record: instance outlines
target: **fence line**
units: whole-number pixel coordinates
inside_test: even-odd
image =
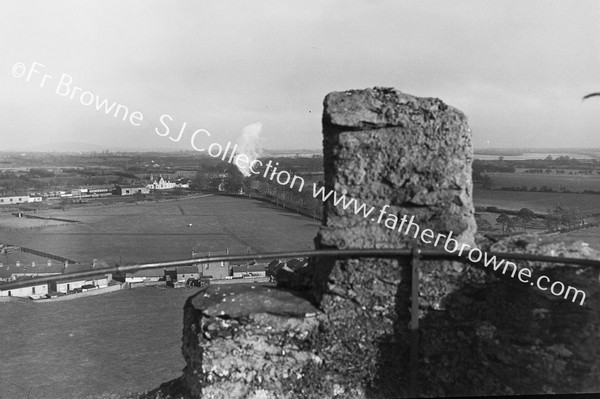
[[[21,252],[29,253],[50,259],[55,260],[62,262],[62,263],[67,262],[72,264],[77,263],[77,261],[60,256],[29,248],[23,247],[19,247],[21,248]]]
[[[38,277],[24,281],[17,281],[0,284],[2,290],[18,288],[36,283],[43,283],[66,280],[71,278],[88,277],[116,273],[129,273],[141,270],[183,266],[224,261],[236,261],[259,260],[311,257],[332,257],[347,258],[351,257],[400,258],[406,258],[413,257],[414,249],[326,249],[324,250],[307,250],[282,252],[229,255],[196,258],[165,262],[131,265],[121,265],[58,275]],[[516,253],[488,252],[489,255],[508,259],[528,261],[535,261],[547,263],[572,264],[600,268],[600,260]],[[472,262],[466,256],[439,250],[425,249],[417,249],[420,260],[453,260],[476,264],[481,264],[484,262]]]

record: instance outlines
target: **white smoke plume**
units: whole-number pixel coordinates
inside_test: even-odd
[[[252,175],[249,169],[251,162],[259,158],[262,154],[261,140],[260,135],[262,131],[262,123],[256,122],[243,128],[242,133],[237,142],[237,153],[236,160],[239,155],[244,154],[248,157],[248,164],[241,162],[242,167],[236,165],[242,174],[246,177]]]

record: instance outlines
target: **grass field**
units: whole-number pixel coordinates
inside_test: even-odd
[[[0,230],[0,242],[27,247],[76,260],[82,263],[90,263],[94,258],[114,264],[119,262],[123,264],[184,259],[190,257],[193,248],[196,252],[223,251],[228,247],[232,253],[246,253],[248,246],[252,252],[266,251],[301,250],[313,248],[313,239],[320,223],[304,216],[295,214],[260,201],[224,196],[211,196],[201,198],[172,201],[102,206],[75,207],[65,210],[38,211],[38,216],[47,216],[77,220],[84,223],[23,230]]]
[[[579,230],[572,231],[555,236],[555,240],[566,243],[570,243],[578,241],[582,241],[588,243],[590,247],[600,250],[600,227],[596,227],[592,228],[588,228]]]
[[[55,303],[38,304],[27,302],[0,303],[0,335],[0,398],[78,398],[105,392],[113,393],[140,392],[156,387],[161,383],[179,376],[184,363],[180,350],[184,301],[194,291],[151,288],[139,288],[94,297]],[[89,263],[94,257],[109,262],[135,263],[190,258],[192,247],[197,251],[222,251],[228,248],[234,253],[245,253],[248,246],[253,251],[301,250],[311,248],[320,223],[259,201],[232,197],[211,196],[202,198],[135,205],[90,206],[57,211],[37,212],[41,216],[52,216],[77,220],[84,223],[20,230],[0,230],[0,241],[44,251]],[[23,253],[7,254],[11,264],[16,260],[31,256]]]
[[[183,325],[183,306],[185,299],[194,293],[197,289],[173,289],[148,287],[115,292],[94,297],[62,302],[38,304],[29,302],[18,302],[0,303],[0,317],[2,321],[0,347],[2,358],[0,365],[0,398],[23,399],[83,398],[93,394],[108,393],[125,394],[129,392],[141,392],[157,387],[161,383],[179,376],[185,364],[181,352],[181,336]]]
[[[529,188],[534,186],[538,188],[543,186],[550,187],[555,191],[560,191],[561,187],[571,191],[580,192],[585,190],[600,191],[600,175],[597,174],[591,175],[545,174],[512,173],[488,173],[491,179],[494,188],[509,187],[519,187],[526,186]]]
[[[559,205],[569,208],[580,210],[583,214],[600,213],[600,195],[586,194],[558,193],[527,192],[513,191],[483,190],[475,189],[473,197],[475,206],[493,206],[504,209],[518,210],[522,208],[527,208],[539,213],[544,213],[555,208]]]
[[[79,398],[104,392],[122,394],[145,391],[180,375],[184,362],[180,351],[183,301],[195,291],[152,288],[139,288],[79,300],[42,304],[23,302],[0,303],[1,334],[0,347],[0,398]],[[75,219],[85,223],[15,231],[0,230],[0,241],[37,249],[86,262],[94,258],[127,263],[188,258],[193,247],[197,251],[220,251],[227,247],[233,252],[244,252],[248,246],[254,251],[278,251],[310,248],[319,223],[259,201],[230,197],[213,196],[204,198],[154,203],[73,208],[62,211],[43,211],[40,215]],[[600,196],[571,194],[491,191],[475,190],[475,205],[515,209],[526,207],[538,212],[544,212],[560,204],[579,208],[583,211],[600,212]],[[565,235],[565,239],[583,239],[588,241],[600,236],[600,230],[586,229]]]
[[[29,229],[49,227],[64,225],[68,224],[69,222],[60,221],[52,220],[34,219],[24,218],[18,218],[9,213],[2,213],[0,216],[0,231],[8,231],[18,229]]]

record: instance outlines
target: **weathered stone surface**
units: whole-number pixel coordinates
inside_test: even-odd
[[[472,284],[452,293],[446,300],[444,311],[430,313],[421,321],[420,377],[428,383],[420,385],[420,391],[426,396],[541,394],[546,393],[598,392],[600,388],[600,324],[600,285],[598,281],[598,271],[590,267],[519,261],[519,267],[528,267],[534,271],[534,275],[546,275],[553,281],[558,281],[585,291],[587,296],[583,307],[569,298],[557,297],[511,278],[494,272],[484,284]],[[598,259],[598,253],[579,243],[567,244],[546,239],[532,234],[506,238],[490,247],[494,251]]]
[[[362,211],[355,214],[353,206],[348,211],[330,201],[325,205],[323,223],[315,241],[318,248],[407,248],[424,245],[419,239],[384,225],[385,216],[377,223],[382,208],[401,219],[405,215],[422,229],[429,228],[436,233],[451,234],[461,242],[473,244],[475,229],[474,212],[471,196],[471,166],[472,158],[471,135],[464,114],[437,99],[413,97],[387,87],[328,94],[325,99],[323,116],[325,188],[347,196],[375,209],[367,218]],[[357,260],[315,260],[313,267],[313,295],[320,308],[328,315],[327,325],[322,329],[333,333],[320,335],[323,343],[318,352],[325,361],[324,378],[338,381],[347,391],[339,397],[374,397],[407,396],[409,392],[409,373],[410,267],[407,260],[363,259]],[[456,268],[449,262],[432,265],[422,264],[421,309],[439,308],[443,298],[461,286],[461,278],[470,267]]]
[[[314,306],[297,292],[280,290],[270,286],[241,284],[212,287],[187,300],[184,312],[184,327],[183,352],[187,365],[182,379],[190,397],[201,398],[291,398],[296,397],[290,387],[303,377],[303,369],[313,363],[318,366],[322,361],[311,348],[310,341],[316,332],[322,316]]]
[[[312,259],[308,267],[282,267],[274,274],[289,287],[305,288],[309,280],[310,291],[286,291],[267,286],[219,286],[189,299],[185,308],[183,351],[187,365],[182,378],[165,385],[152,397],[165,398],[385,398],[409,396],[410,348],[409,320],[411,271],[407,260],[360,259],[330,260]],[[537,272],[586,291],[586,306],[581,306],[477,266],[446,262],[419,262],[419,313],[420,318],[416,394],[422,397],[574,392],[597,392],[600,388],[600,287],[597,270],[591,268],[519,262]],[[473,245],[475,226],[471,196],[471,154],[470,133],[463,114],[437,99],[419,99],[391,89],[379,88],[328,94],[323,115],[326,187],[378,209],[372,214],[376,219],[382,206],[389,205],[388,214],[415,216],[417,225]],[[316,243],[319,248],[406,248],[422,244],[416,239],[328,202]],[[536,235],[508,238],[489,247],[486,242],[477,243],[484,250],[598,258],[599,254],[579,243],[542,242]]]
[[[392,206],[386,213],[415,216],[415,222],[441,233],[453,232],[456,239],[471,243],[476,229],[472,201],[471,168],[472,158],[471,133],[463,113],[445,104],[439,99],[414,97],[388,87],[331,93],[325,98],[323,119],[325,183],[328,187],[377,209],[368,217],[346,210],[330,201],[326,204],[324,225],[319,233],[318,245],[341,248],[384,247],[406,247],[418,241],[392,231],[370,220],[379,216],[379,210],[386,205]]]

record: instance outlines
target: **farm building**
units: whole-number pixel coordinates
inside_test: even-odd
[[[48,292],[48,284],[46,283],[41,284],[32,282],[32,284],[24,287],[7,290],[3,290],[0,284],[0,296],[5,297],[29,297],[31,296],[36,297],[46,295]],[[32,279],[32,277],[23,276],[16,279],[18,281]]]
[[[165,270],[165,275],[172,281],[185,281],[190,278],[195,279],[199,279],[200,277],[199,266],[181,266],[171,270]]]
[[[263,263],[254,263],[256,262],[245,265],[233,265],[232,268],[233,278],[261,277],[266,277],[267,264]]]
[[[29,195],[25,194],[26,195],[12,196],[8,196],[0,197],[0,205],[10,205],[33,202],[34,201],[30,201],[30,199]]]
[[[207,277],[210,276],[214,279],[224,279],[227,277],[231,276],[230,267],[229,261],[214,261],[212,262],[202,263],[198,265],[200,269],[201,276]],[[206,257],[225,256],[230,254],[228,249],[223,252],[214,252],[210,251],[207,253],[201,253],[192,251],[192,258]]]
[[[147,282],[155,282],[159,281],[164,278],[165,274],[164,269],[146,269],[144,270],[140,270],[133,272],[128,272],[121,274],[113,274],[113,279],[124,282],[128,283]]]
[[[144,194],[148,194],[150,193],[150,189],[146,187],[140,186],[117,186],[115,189],[114,193],[115,195],[126,196],[130,196],[134,195],[138,193]]]
[[[56,292],[67,293],[70,291],[81,288],[81,287],[90,285],[94,286],[98,288],[104,288],[108,286],[109,280],[109,276],[103,276],[92,279],[87,280],[83,278],[76,278],[54,282],[49,282],[49,292]]]

